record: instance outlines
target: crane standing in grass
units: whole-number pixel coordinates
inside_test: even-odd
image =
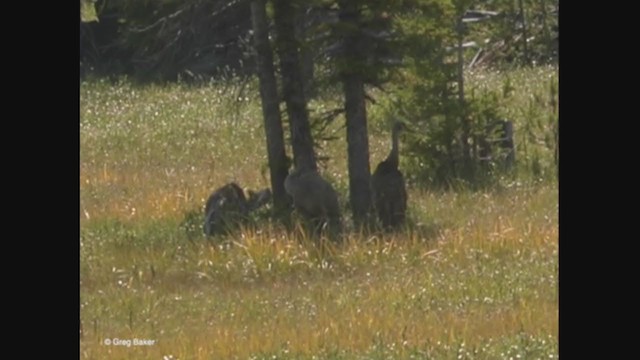
[[[385,229],[390,229],[399,227],[404,223],[407,204],[407,196],[403,173],[398,169],[399,163],[399,133],[407,129],[404,123],[397,121],[392,128],[392,147],[390,152],[386,159],[378,164],[372,176],[372,189],[374,204],[379,219]]]
[[[318,234],[325,226],[329,231],[329,235],[335,238],[341,231],[341,216],[337,192],[330,183],[320,176],[316,170],[301,168],[295,168],[287,177],[284,184],[286,192],[292,197],[295,209],[305,218],[311,222],[314,228],[314,233]]]

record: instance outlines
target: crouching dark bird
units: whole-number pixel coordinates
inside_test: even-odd
[[[267,188],[258,192],[248,191],[248,199],[244,191],[237,183],[233,182],[225,185],[215,190],[208,199],[205,206],[205,219],[203,228],[205,235],[209,236],[221,233],[229,229],[229,227],[237,224],[247,219],[248,214],[266,204],[271,200],[271,191]]]
[[[292,197],[294,207],[303,217],[311,222],[314,227],[314,232],[317,233],[326,228],[329,230],[330,236],[335,238],[342,231],[341,220],[341,215],[337,193],[331,184],[319,175],[316,170],[297,168],[287,176],[284,183],[285,191]]]
[[[392,147],[390,152],[386,159],[378,164],[371,178],[373,201],[378,218],[382,225],[386,229],[392,229],[400,226],[404,223],[407,205],[407,196],[403,174],[399,169],[399,132],[406,130],[406,126],[401,122],[396,122],[392,129]]]

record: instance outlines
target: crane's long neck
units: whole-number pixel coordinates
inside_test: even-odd
[[[397,167],[399,163],[399,132],[395,127],[392,132],[392,148],[387,158],[387,161],[394,166]]]

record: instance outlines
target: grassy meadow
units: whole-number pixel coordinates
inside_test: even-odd
[[[211,191],[230,180],[253,189],[269,187],[266,150],[260,105],[255,84],[244,86],[231,82],[200,87],[181,85],[145,86],[94,80],[80,84],[80,312],[81,328],[80,353],[82,359],[558,359],[558,191],[555,177],[542,174],[508,182],[496,189],[447,191],[408,187],[411,226],[396,234],[366,234],[348,230],[344,243],[331,246],[322,254],[297,231],[289,231],[263,216],[225,238],[206,239],[201,235],[202,207]],[[504,87],[506,76],[512,88],[505,110],[520,128],[546,126],[549,83],[557,79],[557,72],[549,67],[500,73],[469,74],[469,82],[477,86]],[[345,130],[336,124],[334,131],[339,140],[325,144],[323,154],[331,157],[323,171],[339,191],[343,206],[348,206]],[[381,111],[370,106],[370,144],[372,168],[388,154],[391,138]],[[528,154],[519,156],[518,161],[529,165],[527,156],[536,156],[543,165],[551,161],[542,141],[524,132],[516,133],[516,144],[528,144]],[[150,346],[118,344],[117,340],[154,339]]]

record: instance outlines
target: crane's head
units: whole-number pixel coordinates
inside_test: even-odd
[[[396,133],[405,132],[414,132],[413,130],[406,125],[407,124],[401,121],[397,120],[396,120],[393,126],[392,131],[392,132]]]
[[[396,121],[393,126],[392,130],[395,132],[398,132],[403,131],[407,129],[407,127],[404,122],[398,121]]]

